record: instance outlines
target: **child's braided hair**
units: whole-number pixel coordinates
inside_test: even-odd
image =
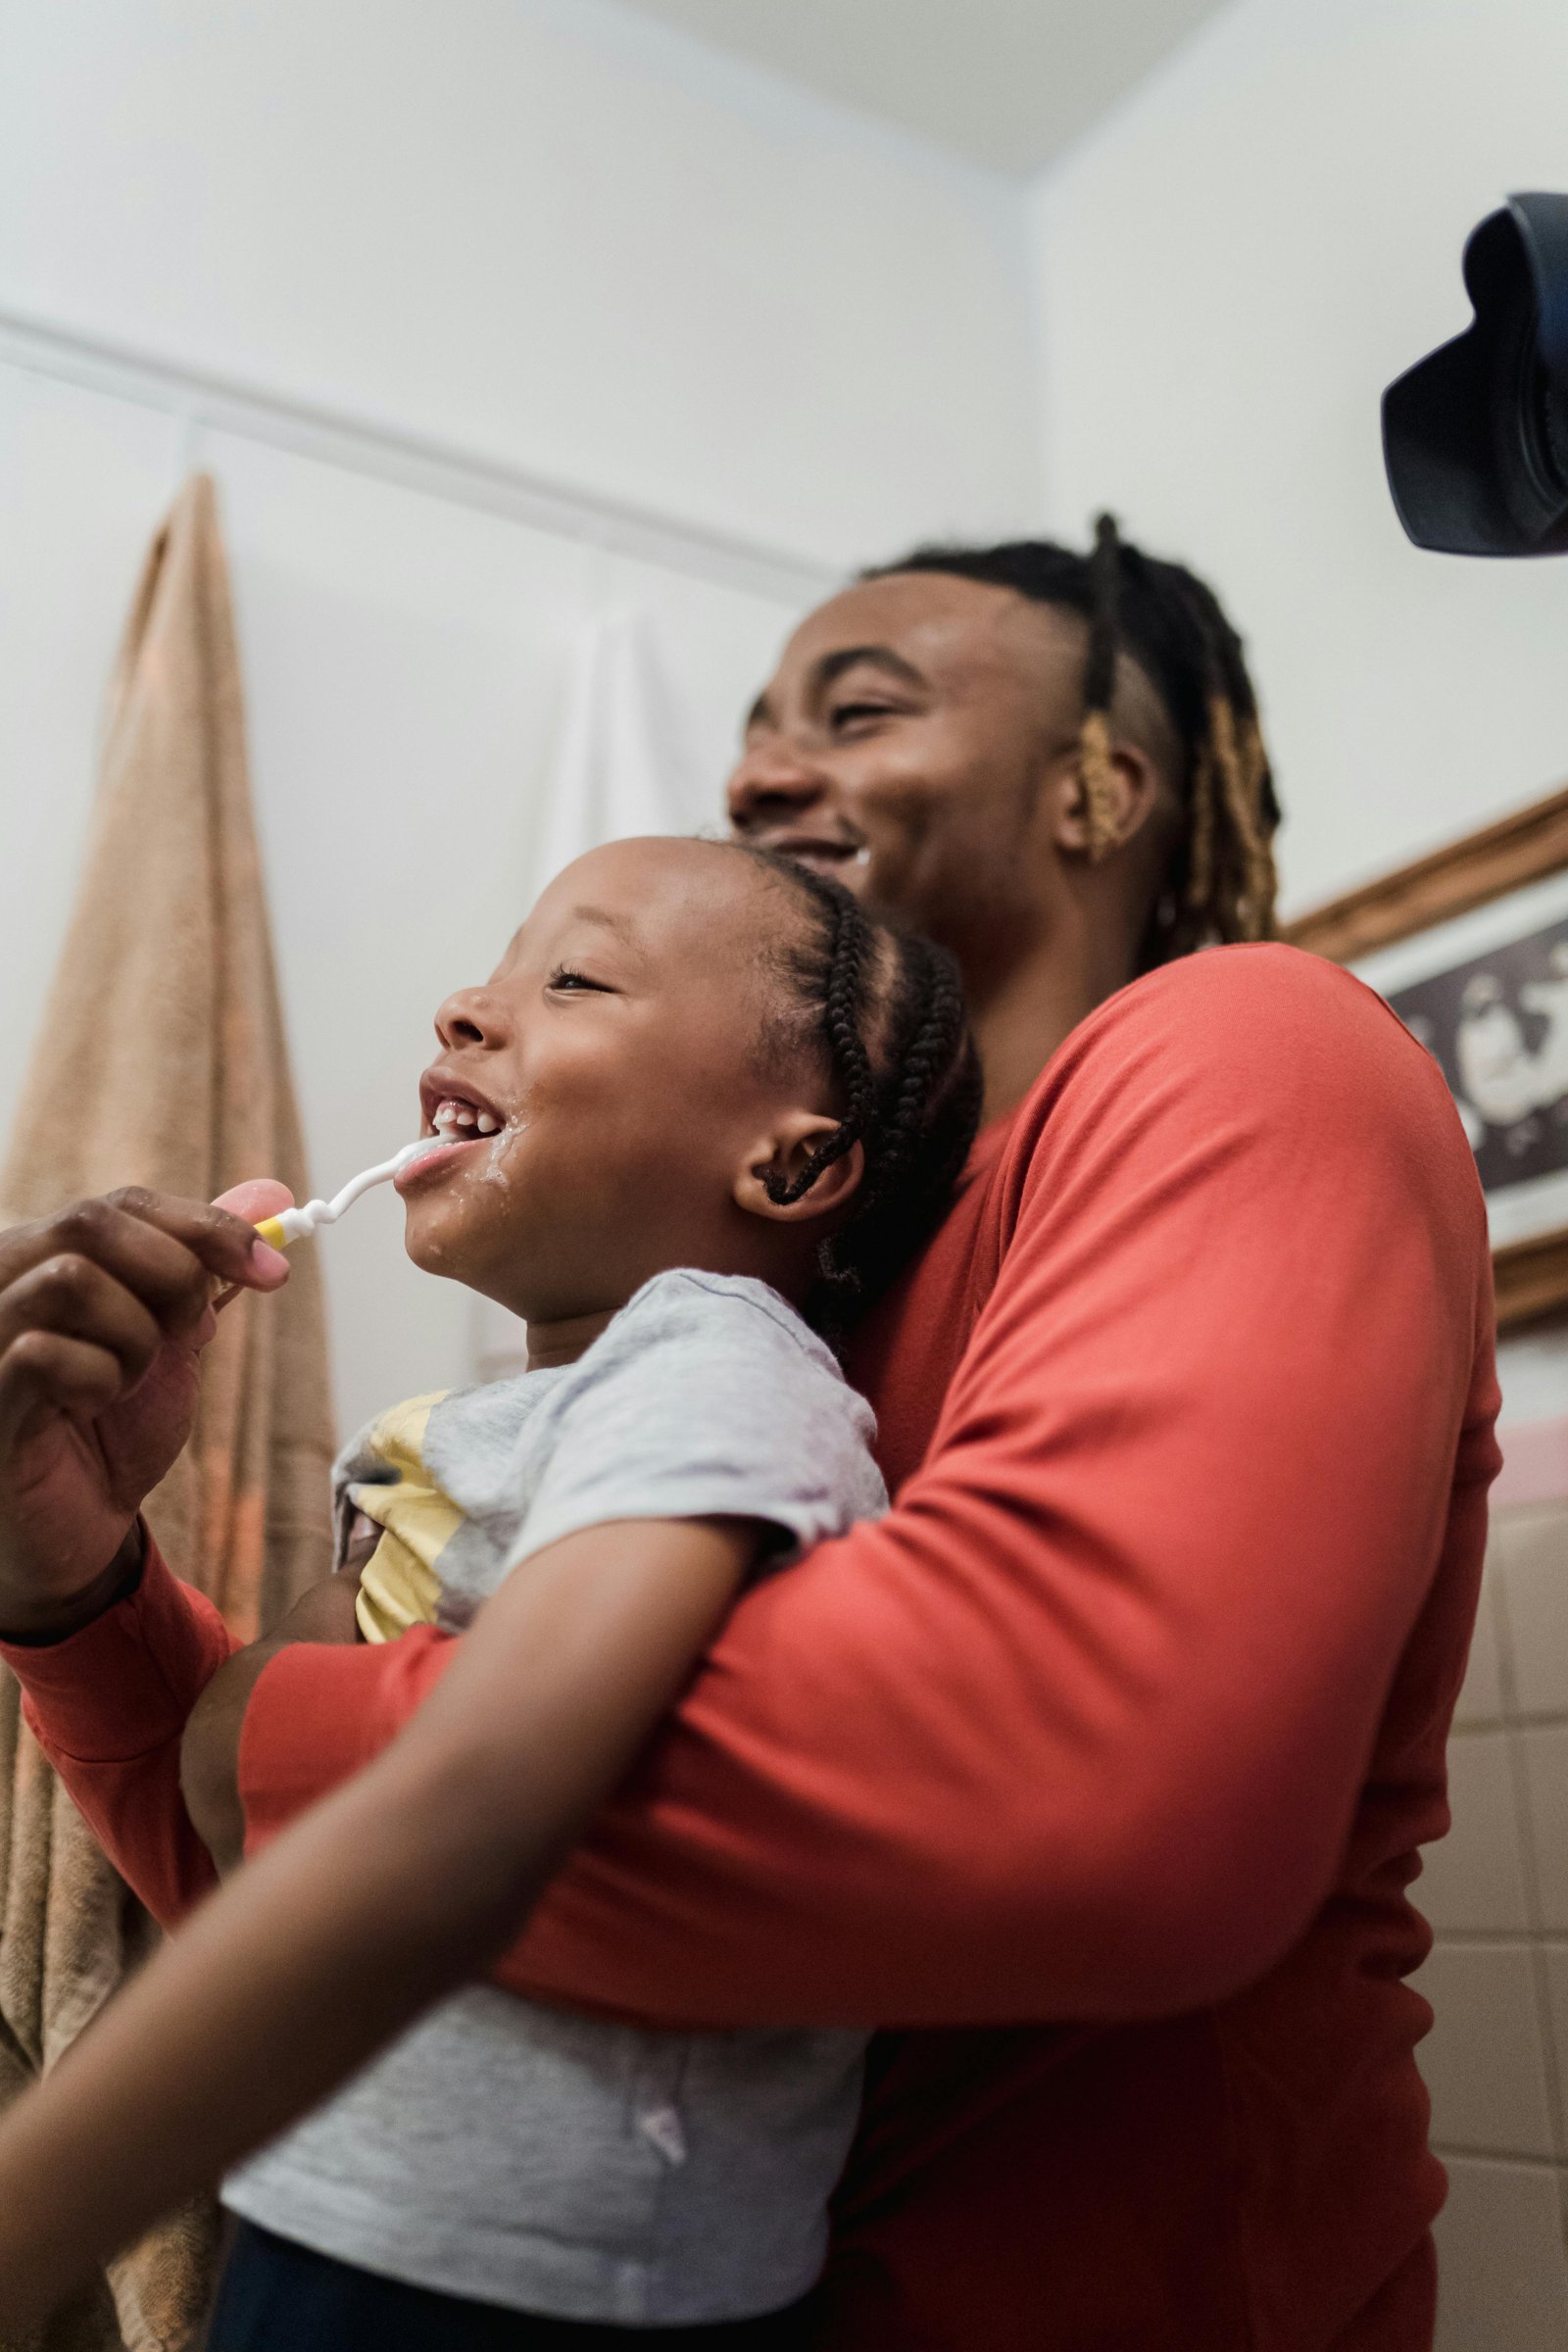
[[[1152,558],[1119,536],[1113,517],[1102,514],[1088,557],[1047,541],[1018,541],[981,549],[927,545],[863,576],[876,578],[910,571],[946,573],[1010,589],[1028,599],[1080,613],[1088,623],[1080,732],[1080,760],[1092,857],[1103,856],[1114,843],[1110,719],[1119,655],[1131,657],[1159,695],[1181,744],[1184,773],[1172,779],[1181,797],[1184,825],[1145,938],[1141,963],[1145,970],[1211,943],[1262,939],[1272,935],[1276,882],[1271,843],[1280,812],[1241,639],[1209,587],[1184,565]]]
[[[828,1334],[840,1334],[872,1303],[938,1222],[969,1152],[979,1118],[982,1075],[967,1025],[957,966],[944,949],[870,918],[848,889],[784,856],[734,844],[796,896],[808,918],[803,931],[776,954],[775,968],[792,1002],[769,1046],[816,1046],[827,1061],[839,1124],[791,1180],[770,1177],[768,1195],[781,1204],[804,1197],[823,1171],[858,1142],[864,1152],[864,1171],[844,1222],[818,1248],[818,1280],[804,1308],[809,1321]]]

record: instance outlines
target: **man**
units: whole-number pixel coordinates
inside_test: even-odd
[[[1377,1001],[1341,973],[1278,948],[1184,953],[1267,932],[1274,802],[1239,644],[1205,589],[1102,533],[1092,563],[1036,547],[912,557],[809,615],[754,710],[730,801],[738,830],[826,867],[951,945],[971,988],[990,1118],[948,1224],[857,1342],[896,1507],[748,1596],[668,1733],[555,1886],[499,1980],[547,1998],[671,2024],[883,2024],[813,2340],[838,2352],[1417,2351],[1432,2335],[1431,2219],[1443,2195],[1412,2053],[1430,2014],[1402,1983],[1428,1942],[1404,1896],[1420,1843],[1446,1828],[1442,1750],[1475,1610],[1494,1406],[1485,1223],[1472,1163],[1438,1072]],[[183,1720],[208,1683],[214,1783],[239,1781],[254,1842],[379,1753],[450,1663],[454,1645],[421,1632],[382,1650],[274,1641],[226,1666],[218,1626],[127,1530],[137,1480],[35,1466],[51,1409],[110,1420],[131,1375],[188,1346],[209,1272],[257,1281],[244,1232],[213,1211],[142,1200],[9,1235],[0,1244],[0,1612],[41,1734],[103,1838],[157,1910],[173,1917],[209,1876],[174,1779]]]

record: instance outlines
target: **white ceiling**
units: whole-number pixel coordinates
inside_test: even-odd
[[[1215,12],[1224,0],[630,0],[641,11],[815,91],[873,114],[993,170],[1019,174],[1037,171],[1150,72],[1191,29]]]

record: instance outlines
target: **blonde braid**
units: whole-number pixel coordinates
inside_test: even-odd
[[[1079,773],[1084,799],[1085,845],[1090,863],[1098,864],[1119,844],[1116,789],[1108,720],[1103,710],[1090,710],[1084,714],[1079,733]]]
[[[1212,753],[1206,741],[1196,760],[1191,789],[1191,828],[1188,880],[1184,901],[1189,912],[1199,912],[1207,907],[1214,880],[1214,854],[1216,823],[1214,763]]]
[[[1245,719],[1240,730],[1240,745],[1247,787],[1245,820],[1240,829],[1240,845],[1243,852],[1250,939],[1262,940],[1273,936],[1278,880],[1276,864],[1265,819],[1265,796],[1269,779],[1269,761],[1256,715]]]

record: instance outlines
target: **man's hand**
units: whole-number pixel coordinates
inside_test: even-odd
[[[134,1189],[84,1201],[0,1235],[0,1634],[68,1633],[102,1609],[134,1562],[132,1530],[142,1500],[172,1464],[188,1437],[198,1394],[200,1355],[216,1330],[215,1292],[222,1286],[271,1291],[286,1281],[286,1260],[257,1242],[251,1221],[289,1203],[286,1187],[258,1179],[207,1205]]]
[[[359,1638],[355,1607],[359,1587],[358,1573],[333,1574],[308,1590],[270,1635],[233,1655],[207,1685],[187,1721],[181,1746],[180,1789],[191,1821],[221,1875],[228,1875],[242,1860],[245,1825],[238,1785],[239,1747],[246,1709],[258,1679],[273,1656],[290,1642],[352,1642]]]

